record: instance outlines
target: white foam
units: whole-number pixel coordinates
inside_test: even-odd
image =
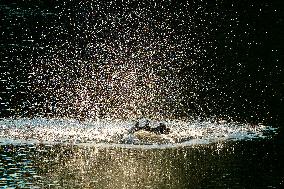
[[[266,132],[275,133],[276,129],[269,126],[260,125],[255,125],[233,122],[227,123],[225,122],[221,123],[210,121],[200,121],[196,120],[187,122],[178,120],[163,121],[171,130],[168,135],[158,135],[154,136],[155,140],[151,140],[151,135],[142,139],[129,131],[135,123],[134,121],[108,120],[102,120],[91,122],[82,122],[70,119],[52,119],[38,118],[32,119],[22,118],[20,119],[0,119],[0,144],[37,144],[41,143],[46,144],[70,144],[87,146],[92,145],[101,146],[116,145],[129,146],[127,147],[140,145],[138,146],[164,147],[184,145],[204,144],[208,144],[213,142],[231,140],[249,140],[257,138],[266,138]]]

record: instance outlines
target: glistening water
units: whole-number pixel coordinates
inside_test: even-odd
[[[0,188],[280,188],[284,187],[283,100],[283,4],[282,0],[252,2],[231,0],[223,1],[207,0],[173,1],[169,0],[155,1],[115,1],[58,1],[44,0],[40,1],[2,0],[0,6]],[[133,129],[137,123],[148,124],[150,129],[137,131]],[[161,124],[165,125],[169,132],[165,133],[153,132]]]
[[[0,131],[0,141],[2,145],[13,143],[14,144],[69,144],[83,146],[96,146],[106,143],[105,146],[109,144],[119,146],[129,147],[136,145],[138,145],[134,147],[153,148],[184,146],[195,144],[206,144],[223,141],[231,140],[235,141],[240,140],[249,140],[257,138],[265,138],[269,137],[276,132],[276,129],[268,126],[260,125],[243,124],[234,122],[230,123],[223,123],[208,121],[200,121],[196,120],[187,122],[170,120],[166,124],[170,131],[168,134],[157,134],[144,131],[131,133],[131,128],[135,125],[135,121],[103,120],[92,122],[82,122],[74,120],[38,119],[3,119],[0,122],[1,133]],[[153,126],[155,121],[151,121]]]

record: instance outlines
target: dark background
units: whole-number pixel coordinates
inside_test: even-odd
[[[268,124],[283,124],[283,90],[284,86],[283,73],[283,1],[279,0],[267,1],[244,1],[236,0],[216,1],[212,0],[202,1],[164,1],[160,2],[150,1],[114,1],[110,2],[100,1],[6,1],[2,0],[0,4],[0,81],[0,117],[23,116],[31,117],[40,115],[47,116],[64,116],[71,114],[78,115],[69,98],[76,95],[75,89],[81,80],[85,81],[92,78],[92,73],[100,70],[100,65],[107,65],[119,60],[131,63],[143,62],[143,69],[153,68],[157,70],[157,75],[177,81],[178,87],[173,89],[178,97],[178,102],[171,99],[164,101],[164,105],[170,109],[172,117],[184,117],[195,116],[208,117],[213,116],[231,118],[238,121],[261,122]],[[155,43],[154,54],[148,55],[147,47]],[[141,52],[145,53],[134,60],[130,54]],[[55,112],[52,107],[56,105],[61,107],[60,111]],[[159,62],[159,64],[151,64],[147,67],[147,62]],[[113,53],[108,49],[114,49]]]

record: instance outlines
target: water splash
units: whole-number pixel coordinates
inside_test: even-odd
[[[214,11],[210,17],[204,13],[201,4],[185,4],[180,6],[189,8],[182,11],[172,9],[172,2],[125,2],[121,4],[117,2],[94,2],[85,1],[75,5],[67,3],[54,3],[47,9],[39,7],[33,9],[14,5],[6,5],[1,7],[5,13],[5,17],[11,22],[16,22],[18,17],[28,21],[40,17],[44,20],[50,20],[49,24],[39,22],[35,25],[19,25],[27,31],[39,30],[39,35],[34,36],[34,32],[28,32],[25,39],[33,50],[26,60],[18,59],[25,64],[23,78],[25,83],[21,84],[19,78],[15,79],[17,85],[21,85],[24,98],[6,105],[10,114],[25,117],[35,117],[39,116],[54,117],[89,118],[106,118],[131,119],[143,116],[158,119],[168,119],[184,116],[186,110],[201,113],[206,105],[198,100],[198,91],[208,83],[197,79],[203,76],[196,68],[201,66],[201,57],[205,57],[206,45],[212,46],[211,33],[211,22],[205,23],[203,19],[217,16]],[[17,77],[18,68],[9,68],[9,78]],[[193,15],[187,13],[192,9]],[[9,95],[3,100],[8,101]],[[12,91],[10,86],[7,90]],[[8,45],[12,41],[7,41]],[[158,8],[161,12],[157,13]]]
[[[270,46],[255,40],[256,31],[265,34],[265,30],[258,28],[262,24],[255,24],[254,17],[251,21],[242,19],[251,17],[246,14],[252,12],[241,8],[241,4],[227,7],[227,2],[184,2],[164,1],[134,2],[124,1],[120,3],[116,1],[102,2],[85,1],[76,3],[68,2],[55,2],[48,4],[33,5],[25,3],[4,3],[0,8],[3,13],[3,52],[0,79],[2,84],[0,102],[0,117],[65,117],[77,119],[120,119],[129,120],[145,117],[162,120],[187,118],[193,116],[201,116],[206,117],[227,115],[237,120],[256,122],[274,119],[269,108],[280,107],[274,99],[280,97],[281,93],[276,89],[280,72],[277,67],[272,69],[270,60],[266,67],[263,63],[268,56],[261,57],[262,53],[250,53],[246,50],[253,48],[260,49]],[[266,69],[267,73],[258,72]],[[257,17],[259,21],[264,17]],[[264,48],[262,52],[269,52]],[[269,37],[265,40],[271,41]]]
[[[99,120],[91,122],[81,122],[76,120],[66,119],[48,119],[39,118],[35,119],[2,119],[0,122],[1,131],[0,132],[0,144],[65,144],[89,146],[90,145],[121,145],[130,147],[145,146],[158,147],[201,144],[207,144],[220,141],[235,140],[248,140],[258,138],[264,138],[277,131],[276,129],[269,126],[245,124],[234,122],[214,122],[209,120],[205,121],[191,121],[169,120],[165,122],[172,132],[166,135],[163,134],[159,135],[147,132],[141,132],[133,133],[129,131],[135,125],[135,121],[107,120]],[[152,126],[157,125],[158,121],[150,121]]]

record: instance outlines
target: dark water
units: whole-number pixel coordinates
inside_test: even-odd
[[[20,118],[60,118],[80,120],[119,119],[128,121],[143,117],[159,120],[174,119],[181,120],[214,117],[214,121],[222,120],[236,121],[259,129],[262,124],[281,129],[276,134],[268,138],[256,138],[232,141],[222,140],[207,144],[164,148],[158,145],[154,148],[133,145],[119,146],[107,143],[93,146],[73,146],[69,143],[50,144],[13,142],[14,137],[29,140],[35,136],[29,124],[25,129],[27,135],[20,136],[16,127],[13,135],[5,135],[5,131],[0,132],[2,137],[11,139],[10,143],[0,143],[0,187],[9,188],[284,188],[283,109],[283,54],[283,2],[279,0],[254,2],[229,0],[225,1],[92,1],[10,1],[2,0],[0,4],[0,117],[16,121]],[[215,127],[217,131],[211,130],[213,137],[220,128]],[[1,128],[6,128],[6,124],[0,124]]]
[[[281,188],[284,186],[283,141],[281,147],[276,140],[260,140],[258,141],[226,142],[207,145],[193,146],[181,148],[152,149],[113,147],[82,147],[58,145],[51,146],[39,145],[11,145],[1,146],[1,176],[0,185],[4,188],[8,186],[12,188]]]

